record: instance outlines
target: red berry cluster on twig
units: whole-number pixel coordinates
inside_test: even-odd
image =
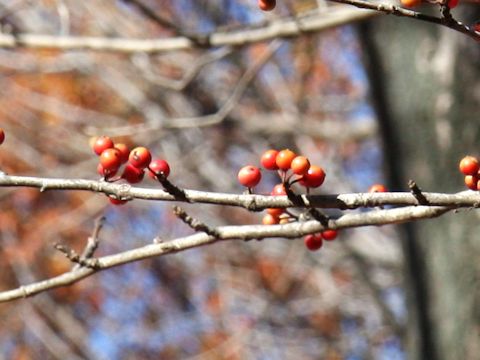
[[[263,168],[267,170],[276,171],[281,181],[282,182],[274,186],[270,194],[273,196],[283,196],[288,195],[288,191],[291,191],[291,186],[297,183],[306,188],[308,194],[310,188],[318,188],[324,183],[326,175],[324,171],[320,166],[312,165],[307,157],[297,154],[289,149],[277,150],[271,149],[264,152],[260,158],[260,162]],[[298,220],[298,216],[294,215],[286,209],[280,208],[268,208],[266,214],[261,221],[265,225],[284,224]],[[248,188],[249,192],[261,182],[262,174],[260,168],[253,165],[248,165],[241,168],[238,174],[238,179],[241,184]],[[327,230],[319,234],[308,235],[305,239],[305,243],[308,249],[313,250],[320,248],[322,239],[328,240],[332,240],[336,237],[337,231],[333,230]],[[317,245],[311,245],[312,242]]]
[[[144,179],[145,171],[149,171],[149,176],[154,179],[159,180],[159,177],[166,178],[170,175],[170,166],[164,159],[156,159],[152,160],[151,152],[145,147],[137,147],[131,150],[126,144],[120,143],[114,143],[112,139],[107,136],[100,136],[95,138],[92,144],[93,151],[99,156],[99,163],[97,167],[97,172],[106,180],[111,182],[123,179],[132,185],[140,182]],[[126,200],[109,197],[111,204],[120,205],[126,203]],[[125,165],[120,177],[115,177],[123,165]]]

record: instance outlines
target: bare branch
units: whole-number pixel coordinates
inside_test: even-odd
[[[96,258],[96,268],[83,267],[46,280],[27,285],[8,291],[0,292],[0,302],[4,302],[27,297],[55,288],[73,284],[101,270],[149,258],[161,256],[215,243],[222,240],[232,240],[236,239],[245,240],[275,238],[298,238],[305,235],[322,231],[326,228],[318,221],[313,220],[304,222],[297,222],[281,225],[259,225],[225,226],[216,228],[216,238],[203,232],[166,242],[150,244],[139,248],[112,255]],[[347,214],[335,220],[329,220],[329,228],[336,229],[365,226],[376,226],[388,224],[395,224],[404,222],[437,217],[453,209],[449,207],[409,206],[404,208],[371,211],[367,213],[353,214]]]
[[[101,193],[108,195],[112,195],[116,198],[129,200],[134,199],[187,202],[242,207],[251,211],[259,211],[273,207],[283,208],[294,207],[303,207],[301,203],[291,201],[287,196],[276,196],[253,194],[240,194],[222,193],[191,190],[184,189],[185,198],[178,198],[164,190],[160,189],[133,187],[128,184],[109,183],[102,181],[78,179],[45,178],[16,176],[12,176],[0,173],[0,187],[23,187],[38,188],[42,191],[51,190],[77,190]],[[387,192],[385,193],[364,193],[317,195],[299,195],[304,199],[303,204],[308,204],[309,207],[322,208],[334,208],[344,210],[348,209],[377,207],[390,205],[395,206],[414,206],[419,204],[417,199],[411,192]],[[424,192],[422,193],[430,206],[446,206],[454,208],[462,208],[479,207],[480,201],[480,192],[468,190],[452,194]]]
[[[215,47],[228,46],[240,46],[252,43],[269,40],[280,37],[287,37],[298,36],[303,33],[314,32],[367,18],[376,15],[377,11],[360,11],[343,7],[336,7],[325,12],[311,16],[296,18],[279,19],[259,27],[226,32],[218,31],[205,36],[202,46]],[[0,34],[0,47],[7,48],[27,47],[34,48],[43,48],[67,50],[80,49],[129,53],[136,52],[155,53],[159,52],[185,50],[198,47],[198,43],[190,38],[182,36],[165,39],[137,39],[113,38],[60,36],[29,34]]]

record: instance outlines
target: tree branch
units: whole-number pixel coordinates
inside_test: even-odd
[[[259,211],[273,207],[277,208],[306,207],[300,203],[291,201],[287,196],[275,196],[255,194],[238,194],[210,192],[184,189],[184,197],[178,197],[162,189],[133,187],[128,184],[109,183],[104,181],[77,179],[46,178],[19,176],[12,176],[0,173],[0,187],[24,187],[37,188],[41,191],[54,190],[75,190],[102,193],[106,195],[112,195],[116,198],[129,200],[134,199],[198,203],[241,207],[251,211]],[[299,195],[309,207],[322,208],[333,208],[343,210],[361,208],[371,208],[381,206],[410,206],[420,205],[417,197],[410,192],[387,192],[385,193],[362,193],[319,195]],[[429,206],[447,206],[453,208],[476,208],[480,206],[480,192],[467,190],[453,194],[422,192]]]
[[[319,232],[326,229],[319,221],[312,220],[304,222],[296,222],[283,225],[249,225],[216,227],[215,232],[215,237],[202,232],[166,242],[150,244],[142,247],[112,255],[96,258],[96,268],[84,267],[74,269],[59,276],[42,281],[22,286],[16,289],[0,292],[0,302],[4,302],[32,296],[50,289],[73,284],[99,271],[125,264],[149,258],[161,256],[215,243],[219,241],[236,239],[245,240],[275,238],[298,238],[308,234]],[[409,206],[404,208],[381,210],[374,210],[366,213],[354,214],[346,214],[335,220],[330,220],[328,226],[332,229],[341,229],[353,227],[392,224],[437,217],[453,209],[448,207]]]

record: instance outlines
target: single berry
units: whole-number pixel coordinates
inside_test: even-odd
[[[101,155],[106,149],[114,148],[114,144],[112,140],[107,136],[99,136],[101,137],[97,137],[93,145],[93,149],[94,151],[97,155]]]
[[[467,175],[464,180],[467,187],[472,190],[478,190],[478,186],[479,178],[477,175]]]
[[[448,0],[447,2],[447,6],[451,9],[455,8],[459,3],[459,0]]]
[[[370,193],[382,192],[386,192],[388,191],[385,185],[381,184],[375,184],[371,186],[368,191]]]
[[[118,170],[118,169],[121,165],[121,154],[119,150],[112,148],[108,148],[101,153],[100,158],[100,163],[104,170],[106,173],[106,171],[111,172]]]
[[[313,165],[312,165],[307,172],[302,178],[299,183],[304,186],[314,188],[318,187],[322,185],[325,179],[326,175],[324,171],[321,167]]]
[[[124,169],[123,173],[122,174],[122,178],[126,180],[128,183],[133,184],[138,183],[142,181],[144,177],[144,170],[136,167],[131,164],[127,164]]]
[[[261,10],[265,11],[269,11],[273,10],[276,6],[276,0],[258,0],[258,5]]]
[[[401,4],[406,7],[413,8],[419,6],[421,4],[422,0],[400,0]]]
[[[322,232],[321,231],[321,235],[324,240],[328,241],[332,241],[337,238],[338,232],[339,231],[334,230],[326,230]]]
[[[260,170],[256,167],[251,165],[249,165],[240,169],[238,173],[238,179],[240,183],[244,186],[248,188],[252,188],[256,186],[260,181],[261,179],[261,174]]]
[[[464,156],[466,157],[462,158],[459,164],[459,168],[461,172],[465,175],[475,175],[479,172],[480,166],[479,162],[477,158],[472,156]]]
[[[276,158],[279,152],[277,150],[271,149],[266,151],[265,151],[261,157],[261,163],[264,168],[268,170],[277,170],[278,168],[277,164],[276,163]]]
[[[274,196],[278,196],[287,195],[287,193],[284,184],[279,184],[275,185],[270,194]]]
[[[5,138],[5,133],[3,129],[1,127],[0,130],[0,145],[4,142]]]
[[[152,158],[150,152],[147,148],[143,147],[137,147],[130,152],[129,159],[130,164],[137,168],[142,169],[147,168],[150,163]]]
[[[292,151],[288,149],[284,149],[286,150],[282,150],[277,154],[276,159],[276,164],[278,168],[285,171],[289,169],[293,160],[296,156],[296,154]]]
[[[262,219],[262,224],[267,225],[271,225],[278,224],[280,220],[279,218],[270,214],[266,214]]]
[[[126,200],[122,200],[111,197],[109,197],[109,200],[111,204],[116,205],[122,205],[126,203],[128,201]]]
[[[130,150],[128,146],[126,144],[122,143],[119,143],[114,145],[114,148],[118,149],[120,151],[122,159],[122,164],[126,163],[127,162],[129,158]]]
[[[99,163],[97,166],[97,173],[101,176],[107,179],[112,177],[116,174],[118,169],[110,170],[105,170],[103,166]]]
[[[286,211],[282,208],[267,208],[267,213],[273,216],[274,216],[278,217],[284,213]]]
[[[292,161],[290,166],[293,172],[298,175],[303,175],[307,173],[310,167],[310,163],[308,159],[304,156],[296,156]]]
[[[321,248],[323,244],[323,242],[322,238],[320,234],[309,234],[304,237],[304,243],[307,248],[312,251],[313,251],[317,250]]]
[[[164,160],[160,159],[158,159],[151,161],[151,162],[148,168],[149,168],[149,176],[155,180],[157,176],[161,174],[166,178],[169,176],[170,172],[170,168],[168,162]]]

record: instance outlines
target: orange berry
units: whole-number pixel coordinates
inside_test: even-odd
[[[261,163],[264,168],[268,170],[276,170],[279,168],[276,164],[276,158],[278,154],[278,150],[271,149],[266,151],[265,151],[261,157]]]
[[[276,0],[258,0],[258,5],[261,10],[265,11],[269,11],[273,10],[276,6]]]
[[[260,170],[256,167],[251,165],[247,165],[240,169],[238,173],[238,181],[244,186],[248,188],[252,188],[254,187],[260,182],[261,178],[261,174]]]
[[[368,191],[369,193],[382,192],[386,192],[388,191],[385,185],[381,184],[375,184],[371,186]]]
[[[292,151],[288,149],[284,149],[286,150],[282,150],[277,154],[276,159],[276,164],[278,168],[285,171],[289,169],[293,160],[296,156],[296,154]]]
[[[325,179],[326,175],[324,171],[321,167],[313,165],[309,168],[309,169],[307,173],[302,177],[302,180],[300,180],[300,184],[304,186],[314,188],[318,187],[322,185]]]
[[[279,218],[270,214],[266,214],[263,218],[262,220],[262,224],[267,225],[271,225],[278,224],[280,220],[279,219]]]
[[[478,190],[478,186],[479,178],[477,175],[467,175],[464,180],[467,187],[472,190]]]
[[[291,164],[291,168],[294,173],[298,175],[303,175],[307,173],[310,167],[310,163],[308,159],[304,156],[297,156],[292,160]]]
[[[400,0],[401,4],[406,7],[413,8],[419,6],[421,4],[422,0]]]
[[[304,237],[304,243],[307,248],[312,251],[313,251],[317,250],[321,248],[323,244],[323,242],[322,238],[320,234],[309,234]]]
[[[478,172],[480,168],[479,162],[477,158],[472,156],[464,156],[466,157],[462,158],[459,164],[459,168],[461,172],[465,175],[476,175]]]
[[[321,231],[321,235],[323,239],[327,241],[331,241],[335,240],[338,234],[338,231],[334,230],[326,230],[322,232]]]

